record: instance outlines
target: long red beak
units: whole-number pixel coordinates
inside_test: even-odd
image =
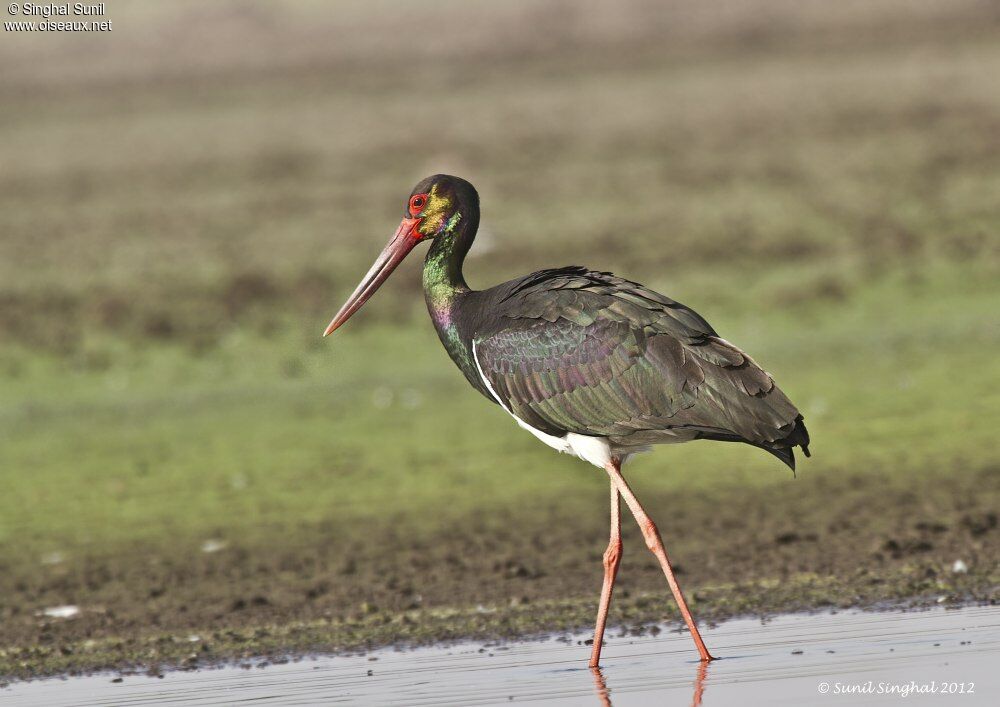
[[[417,229],[422,219],[416,218],[404,218],[396,232],[358,286],[327,327],[323,335],[328,336],[346,322],[370,298],[421,239]]]

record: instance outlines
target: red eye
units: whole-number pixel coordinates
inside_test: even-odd
[[[426,204],[426,195],[419,194],[411,197],[409,204],[410,212],[414,215],[420,212]]]

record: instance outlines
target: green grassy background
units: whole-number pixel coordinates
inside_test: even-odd
[[[3,357],[11,382],[4,405],[3,463],[6,473],[0,538],[18,552],[84,551],[126,539],[194,541],[220,535],[243,536],[332,519],[361,523],[383,512],[430,513],[474,510],[482,515],[537,494],[555,499],[575,485],[603,487],[602,476],[574,459],[553,456],[470,390],[442,353],[432,329],[421,320],[411,328],[375,325],[317,344],[315,321],[284,325],[268,338],[234,329],[207,352],[194,354],[181,345],[124,344],[113,337],[89,336],[77,365],[51,356],[12,350]],[[995,312],[987,297],[993,281],[980,265],[913,274],[889,273],[846,301],[801,303],[770,313],[754,307],[715,320],[722,333],[754,352],[800,403],[816,439],[816,457],[801,464],[804,485],[814,476],[846,470],[889,475],[929,468],[947,476],[994,463],[998,391],[981,381],[997,377],[996,343],[985,324]],[[641,484],[674,489],[683,503],[683,490],[789,483],[788,474],[768,457],[745,448],[699,444],[665,449],[639,458],[630,466]],[[732,290],[731,297],[752,300],[746,293]]]
[[[637,491],[666,524],[694,497],[707,509],[740,496],[756,498],[760,511],[707,538],[685,525],[680,562],[696,574],[694,552],[755,536],[759,523],[822,529],[824,493],[922,488],[893,524],[987,509],[1000,494],[997,466],[1000,221],[1000,15],[988,2],[885,2],[868,3],[773,2],[757,7],[646,3],[509,3],[480,7],[450,1],[427,9],[400,2],[262,4],[107,3],[114,36],[4,36],[0,54],[0,399],[0,615],[17,641],[41,640],[35,611],[73,602],[94,613],[82,636],[230,620],[203,608],[253,593],[263,571],[334,586],[324,612],[347,615],[364,599],[337,571],[363,555],[374,573],[393,567],[426,604],[469,604],[521,592],[518,573],[465,591],[461,577],[423,582],[419,556],[429,546],[517,555],[511,527],[567,525],[544,550],[598,582],[606,480],[582,462],[553,454],[471,390],[443,353],[424,310],[416,255],[337,336],[322,341],[320,332],[393,230],[413,182],[438,170],[461,174],[478,186],[483,202],[482,232],[466,267],[470,284],[483,287],[534,269],[574,263],[616,271],[691,305],[771,372],[805,414],[815,444],[795,483],[774,460],[752,449],[701,443],[657,450],[630,465]],[[280,619],[314,615],[274,587],[266,602]],[[597,587],[559,584],[551,575],[541,594],[590,597]],[[995,564],[997,536],[989,527],[970,551]],[[177,595],[169,617],[143,615]],[[776,560],[760,576],[779,577],[791,566]],[[200,551],[208,539],[226,545],[218,554]],[[792,493],[794,513],[771,503]],[[131,591],[144,577],[162,590]],[[830,571],[803,560],[797,571]],[[725,578],[705,569],[697,583]]]

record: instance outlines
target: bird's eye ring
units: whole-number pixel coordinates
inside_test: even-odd
[[[411,213],[416,214],[422,210],[426,203],[426,195],[418,194],[411,197],[409,206]]]

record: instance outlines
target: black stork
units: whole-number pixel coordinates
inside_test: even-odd
[[[419,182],[409,195],[401,224],[377,260],[323,333],[326,337],[342,325],[365,303],[420,241],[432,241],[423,268],[423,285],[429,313],[445,349],[473,387],[512,416],[519,425],[556,450],[573,454],[605,470],[610,478],[610,540],[603,557],[604,575],[590,665],[598,666],[612,592],[622,552],[619,495],[626,503],[663,571],[702,661],[712,660],[675,577],[659,533],[621,473],[622,465],[634,454],[656,445],[701,439],[745,443],[769,452],[794,470],[793,448],[798,445],[808,457],[809,436],[801,414],[765,371],[737,347],[720,337],[707,321],[691,309],[637,283],[606,273],[575,266],[544,270],[480,291],[468,287],[461,268],[477,232],[480,214],[478,193],[468,181],[450,175],[434,175]]]

